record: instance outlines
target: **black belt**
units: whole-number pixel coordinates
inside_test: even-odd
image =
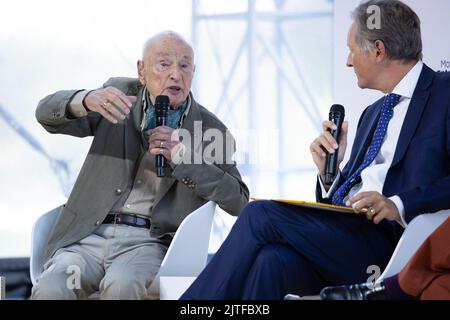
[[[145,228],[150,229],[151,224],[150,219],[144,218],[133,214],[129,214],[117,213],[115,214],[108,214],[102,223],[105,224],[123,224],[131,226]]]

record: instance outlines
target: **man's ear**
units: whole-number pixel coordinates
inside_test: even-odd
[[[374,48],[376,59],[379,61],[383,61],[386,57],[386,49],[384,43],[380,40],[376,40],[374,44]]]
[[[139,78],[140,81],[142,85],[146,85],[145,81],[144,72],[144,62],[142,60],[138,60],[137,63],[137,70]]]

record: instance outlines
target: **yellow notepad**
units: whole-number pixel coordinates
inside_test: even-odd
[[[338,206],[322,203],[306,201],[299,200],[277,199],[270,199],[270,200],[282,203],[290,204],[302,207],[306,207],[314,209],[319,209],[327,211],[341,212],[350,213],[357,213],[354,209],[350,207]],[[256,198],[254,197],[250,197],[250,199],[255,200],[268,200],[266,199]],[[360,212],[364,213],[365,209],[364,209]]]

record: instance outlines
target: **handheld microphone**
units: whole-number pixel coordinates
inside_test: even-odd
[[[164,95],[157,95],[155,101],[156,127],[166,125],[167,121],[169,105],[170,101],[168,96]],[[156,157],[156,172],[158,177],[164,177],[165,175],[166,159],[163,155],[159,154]]]
[[[345,110],[343,106],[338,104],[335,104],[331,106],[329,114],[329,120],[333,122],[336,125],[337,129],[335,130],[328,129],[328,130],[339,145],[339,139],[341,131],[342,124],[344,120],[345,114]],[[326,157],[325,172],[325,184],[330,185],[334,182],[334,177],[336,176],[338,155],[339,151],[338,147],[333,154],[327,153]]]

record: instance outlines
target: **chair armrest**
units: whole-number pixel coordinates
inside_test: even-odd
[[[400,272],[402,268],[406,265],[408,261],[414,254],[430,234],[434,232],[450,215],[450,210],[443,210],[438,212],[429,214],[422,214],[416,217],[408,224],[393,253],[389,262],[381,276],[377,280],[377,282],[394,275]]]
[[[160,277],[196,277],[203,269],[206,266],[211,229],[216,206],[214,202],[210,201],[188,215],[182,222],[178,228],[163,260],[160,268],[149,290],[150,299],[155,299],[159,298],[160,292]]]

